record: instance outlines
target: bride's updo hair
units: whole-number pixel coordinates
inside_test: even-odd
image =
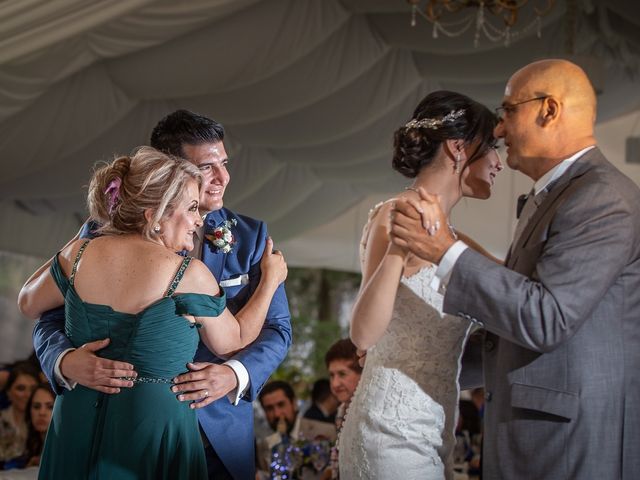
[[[462,140],[467,145],[479,140],[479,144],[466,163],[465,168],[473,162],[485,155],[488,149],[494,147],[496,143],[493,133],[498,118],[488,108],[464,95],[448,91],[435,91],[426,96],[416,108],[410,121],[394,133],[393,168],[408,178],[415,178],[421,169],[430,165],[435,157],[442,143],[447,140]]]
[[[132,156],[122,156],[105,165],[97,167],[90,182],[87,203],[91,218],[103,226],[97,231],[102,234],[114,234],[137,233],[151,239],[154,235],[153,226],[162,219],[172,214],[184,191],[189,180],[196,180],[200,189],[203,177],[197,167],[185,160],[167,155],[151,147],[144,146],[137,148]],[[153,212],[153,219],[149,223],[143,213],[148,209]]]

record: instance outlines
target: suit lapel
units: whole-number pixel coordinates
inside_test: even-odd
[[[210,270],[218,282],[222,280],[227,254],[219,251],[207,240],[203,240],[202,256],[202,260]],[[210,231],[222,223],[227,218],[225,209],[220,210],[209,213],[205,219],[205,231]]]
[[[523,251],[523,247],[547,211],[569,186],[574,179],[581,176],[587,171],[592,168],[592,161],[603,158],[601,153],[597,147],[584,154],[581,158],[577,159],[574,163],[555,183],[535,212],[532,216],[522,232],[516,243],[511,245],[504,263],[508,268],[512,268],[516,263],[519,256]]]

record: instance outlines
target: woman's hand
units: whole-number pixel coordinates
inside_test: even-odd
[[[426,193],[424,189],[420,186],[419,191],[421,199],[418,203],[413,199],[400,198],[395,202],[391,214],[391,240],[400,247],[409,249],[411,253],[425,261],[438,264],[447,250],[457,241],[447,226],[447,219],[442,210],[439,196]]]
[[[413,264],[420,261],[411,252],[407,245],[401,246],[392,241],[390,237],[386,253],[386,255],[396,255],[403,259],[403,264],[405,268],[409,267]],[[420,200],[407,196],[402,197],[412,206],[415,208],[416,212],[422,216],[423,212],[420,204]],[[387,230],[389,237],[391,236],[392,222],[391,212],[389,213],[387,225]],[[395,208],[395,203],[392,204],[392,209]]]
[[[271,237],[267,237],[265,249],[260,263],[262,276],[262,281],[270,282],[275,288],[286,279],[288,272],[287,265],[281,252],[273,249],[273,241]]]

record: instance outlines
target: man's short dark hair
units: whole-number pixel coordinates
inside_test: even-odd
[[[326,378],[322,378],[314,382],[311,393],[311,399],[314,404],[317,404],[324,401],[332,395],[330,387],[330,381]]]
[[[158,122],[151,133],[150,144],[153,147],[167,154],[183,158],[184,154],[182,148],[184,144],[193,145],[199,145],[207,143],[215,143],[222,142],[224,138],[224,129],[222,125],[216,121],[209,118],[184,109],[180,109],[166,116]]]
[[[291,402],[295,402],[295,393],[293,389],[290,384],[284,381],[280,381],[276,380],[270,382],[265,385],[259,394],[259,399],[261,404],[264,396],[274,392],[278,390],[283,390],[286,396]]]

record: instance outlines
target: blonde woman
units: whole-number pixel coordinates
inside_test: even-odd
[[[88,203],[91,216],[102,223],[101,236],[93,240],[73,240],[27,281],[19,296],[19,305],[25,315],[35,319],[44,311],[65,304],[66,332],[76,348],[94,340],[109,337],[110,342],[100,356],[133,364],[137,374],[128,379],[132,386],[113,396],[79,386],[56,399],[52,422],[41,461],[40,478],[111,478],[126,479],[149,478],[194,479],[207,477],[204,453],[194,409],[189,404],[177,401],[170,389],[173,377],[185,371],[185,365],[192,361],[199,339],[218,355],[228,355],[247,345],[258,336],[274,291],[286,277],[287,269],[282,255],[273,251],[270,239],[261,262],[262,274],[260,285],[245,307],[234,317],[225,307],[225,297],[211,273],[199,260],[180,256],[174,252],[192,250],[194,229],[203,223],[198,211],[201,175],[196,167],[185,161],[169,157],[149,147],[142,147],[131,157],[121,157],[95,172],[89,188]],[[202,390],[201,397],[208,397],[208,391]]]

